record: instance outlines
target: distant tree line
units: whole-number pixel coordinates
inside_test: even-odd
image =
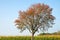
[[[38,35],[60,35],[60,31],[52,33],[41,33]]]

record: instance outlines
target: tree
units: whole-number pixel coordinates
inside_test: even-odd
[[[39,32],[39,29],[43,31],[43,30],[47,30],[48,28],[53,27],[51,26],[55,23],[53,23],[55,18],[51,13],[52,11],[52,7],[51,9],[48,5],[37,3],[39,4],[35,4],[31,6],[28,10],[24,11],[19,11],[19,16],[15,21],[17,28],[21,30],[21,32],[25,30],[26,28],[32,33],[32,37],[31,40],[34,40],[34,35],[38,30]]]

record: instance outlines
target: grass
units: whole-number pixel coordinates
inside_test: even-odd
[[[35,35],[34,40],[60,40],[60,35],[42,35],[38,36],[36,36]],[[0,40],[31,40],[31,37],[29,36],[0,36]]]

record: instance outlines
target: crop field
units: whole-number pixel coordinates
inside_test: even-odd
[[[36,36],[35,35],[34,40],[60,40],[60,35],[42,35],[38,36]],[[0,40],[31,40],[31,37],[29,36],[0,36]]]

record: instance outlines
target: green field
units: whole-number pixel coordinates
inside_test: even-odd
[[[0,36],[0,40],[31,40],[31,37],[29,36]],[[43,35],[39,36],[35,36],[34,39],[35,40],[60,40],[60,35]]]

